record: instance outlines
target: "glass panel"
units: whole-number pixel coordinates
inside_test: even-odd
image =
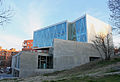
[[[64,23],[58,24],[54,26],[53,26],[40,30],[34,32],[34,35],[33,40],[34,38],[33,43],[33,47],[46,47],[54,45],[53,44],[53,40],[54,38],[58,39],[62,39],[66,40],[67,33],[66,32],[66,27],[67,29],[66,24],[67,24],[65,21]]]
[[[84,17],[80,19],[75,22],[76,26],[76,41],[81,42],[87,42],[87,35],[86,22],[86,17]]]

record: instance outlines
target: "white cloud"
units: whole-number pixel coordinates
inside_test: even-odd
[[[58,1],[54,0],[53,1],[45,0],[33,0],[35,1],[30,1],[27,3],[23,3],[26,4],[25,8],[26,9],[22,10],[21,6],[15,5],[17,4],[13,2],[14,8],[15,6],[16,13],[16,17],[17,21],[19,21],[20,28],[19,29],[23,30],[23,32],[27,34],[27,37],[28,35],[30,39],[31,38],[33,37],[33,31],[37,30],[38,29],[45,27],[43,26],[48,26],[44,24],[48,21],[45,21],[49,19],[47,18],[51,16],[52,13],[53,15],[56,11],[60,11],[58,10],[57,10],[57,6],[62,3],[63,0]],[[18,1],[21,2],[25,2],[24,0],[20,0],[22,1]],[[54,1],[54,6],[53,4]]]
[[[24,27],[24,31],[29,35],[32,37],[33,37],[33,31],[34,31],[42,27],[44,20],[43,15],[45,15],[43,11],[42,12],[43,8],[41,11],[37,10],[36,3],[30,3],[29,7],[28,8],[27,17],[26,15],[26,20],[25,21],[27,22],[22,22],[24,26],[22,27]]]
[[[21,29],[26,33],[27,33],[28,36],[32,38],[33,36],[33,31],[37,30],[38,29],[45,27],[43,26],[48,26],[46,25],[45,24],[45,20],[49,19],[48,18],[48,16],[49,16],[55,12],[56,12],[57,9],[56,8],[57,5],[61,3],[61,1],[57,1],[56,3],[56,0],[53,6],[53,3],[50,1],[46,0],[42,1],[37,0],[35,1],[31,1],[28,5],[27,4],[28,8],[24,13],[25,13],[23,16],[20,14],[24,12],[22,11],[18,8],[17,7],[17,6],[15,7],[19,10],[19,16],[18,14],[21,24]]]
[[[1,47],[9,49],[12,48],[16,48],[17,50],[21,50],[22,46],[23,38],[20,38],[14,35],[8,35],[2,34],[4,35],[0,34],[0,40],[1,38],[0,42],[0,46],[3,46]]]
[[[30,3],[25,6],[27,6],[27,10],[24,12],[14,4],[15,5],[15,9],[17,10],[16,14],[16,18],[17,18],[21,27],[18,29],[21,29],[24,33],[28,34],[25,36],[30,36],[28,37],[32,39],[33,35],[33,31],[34,31],[43,27],[44,22],[45,18],[45,15],[46,17],[48,13],[47,10],[49,10],[45,7],[46,5],[45,6],[46,1],[42,1],[44,2],[40,3],[40,5],[36,4],[39,2],[38,1],[32,1],[34,2],[30,2]]]
[[[15,17],[14,15],[14,20],[17,24],[18,27],[14,27],[16,28],[19,29],[14,31],[19,31],[19,30],[23,31],[22,33],[21,31],[21,36],[22,34],[23,33],[24,33],[23,38],[21,38],[20,38],[18,34],[14,35],[10,33],[6,33],[0,32],[0,46],[2,46],[4,48],[11,49],[9,48],[14,48],[18,49],[18,50],[22,48],[22,43],[24,40],[30,38],[28,39],[32,39],[33,35],[33,31],[38,29],[44,26],[42,26],[44,22],[45,17],[44,19],[44,17],[49,15],[46,14],[50,14],[47,12],[49,12],[46,6],[46,4],[50,4],[46,1],[43,1],[39,4],[41,5],[36,5],[38,4],[37,1],[33,1],[35,2],[31,2],[25,6],[28,6],[26,11],[22,12],[24,11],[20,9],[22,8],[18,7],[13,1],[12,5],[14,8],[16,12]],[[24,36],[28,36],[28,38],[24,38],[24,37]]]

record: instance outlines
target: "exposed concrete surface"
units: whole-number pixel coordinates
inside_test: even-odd
[[[54,42],[54,59],[53,61],[54,65],[54,69],[56,70],[60,70],[69,69],[73,67],[81,65],[89,62],[89,57],[100,57],[99,52],[95,49],[93,47],[91,43],[87,43],[72,41],[65,40],[55,39]]]
[[[23,52],[20,56],[20,73],[19,71],[20,75],[19,73],[20,77],[31,76],[31,74],[34,74],[35,72],[36,67],[37,69],[37,64],[36,59],[37,61],[36,56],[37,54],[36,53],[28,52]]]
[[[3,73],[1,74],[0,72],[0,80],[3,79],[8,78],[6,79],[11,78],[15,78],[11,75],[13,74],[9,74]]]

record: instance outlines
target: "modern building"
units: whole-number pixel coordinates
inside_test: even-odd
[[[21,45],[23,46],[22,51],[28,51],[32,50],[33,44],[33,40],[24,40],[23,44]]]
[[[12,72],[14,76],[25,77],[34,75],[39,74],[48,73],[72,68],[76,66],[78,66],[100,58],[99,52],[95,49],[93,47],[92,40],[94,40],[96,35],[100,33],[105,33],[103,34],[111,33],[111,26],[97,19],[86,14],[86,15],[83,16],[72,22],[64,21],[47,27],[36,31],[34,32],[33,45],[33,49],[37,51],[38,52],[27,52],[23,51],[20,53],[14,56],[13,57],[12,65],[13,71],[14,72]],[[29,53],[29,57],[28,55]],[[19,62],[21,63],[18,63]]]
[[[0,49],[0,68],[2,68],[11,67],[12,57],[12,56],[17,54],[19,51],[16,51],[16,49],[12,48],[10,50],[4,49],[3,50],[1,46]]]

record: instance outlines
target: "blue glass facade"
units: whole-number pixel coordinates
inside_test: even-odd
[[[50,27],[35,31],[34,33],[33,42],[33,47],[48,47],[53,45],[53,40],[54,38],[67,40],[67,22],[65,22],[52,26],[50,26]]]
[[[75,22],[76,28],[76,41],[81,42],[87,42],[87,32],[86,21],[86,17],[84,17],[80,19]]]
[[[69,23],[69,22],[66,21],[52,26],[50,26],[47,28],[46,28],[39,30],[35,31],[34,34],[33,43],[33,47],[49,47],[53,46],[53,39],[57,38],[56,39],[71,40],[81,42],[87,42],[87,33],[86,20],[86,16],[83,17],[79,19],[74,22]]]

